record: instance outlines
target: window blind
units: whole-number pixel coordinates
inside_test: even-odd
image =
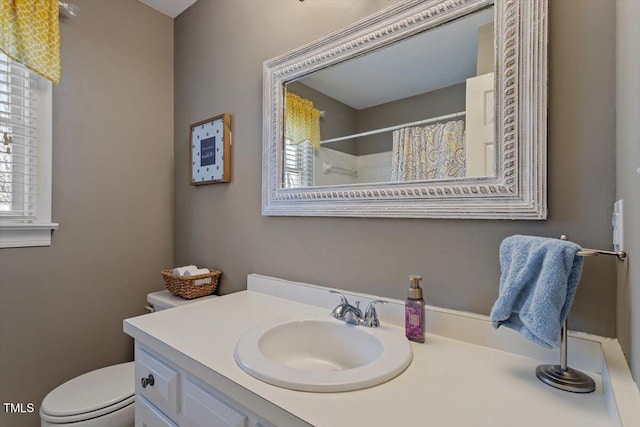
[[[288,139],[285,144],[284,157],[284,184],[285,188],[296,188],[307,187],[313,185],[313,159],[314,151],[311,145],[307,142],[295,145],[292,144]]]
[[[38,79],[35,73],[0,52],[0,219],[27,220],[34,220],[36,214],[38,149],[37,144],[38,127],[37,116],[38,94],[37,89]]]

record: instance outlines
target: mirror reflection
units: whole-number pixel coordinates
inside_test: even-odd
[[[494,81],[494,7],[489,7],[373,52],[315,72],[285,84],[285,117],[282,188],[403,181],[452,180],[469,177],[495,176]]]

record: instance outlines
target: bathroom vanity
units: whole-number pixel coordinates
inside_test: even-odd
[[[136,426],[336,426],[359,425],[382,426],[400,425],[477,426],[640,426],[638,389],[633,382],[617,341],[578,333],[570,334],[569,365],[589,374],[596,381],[596,392],[587,394],[568,393],[547,386],[535,377],[535,367],[543,363],[558,363],[558,352],[539,348],[510,330],[494,330],[485,316],[430,307],[425,308],[427,336],[424,344],[410,343],[413,359],[409,366],[396,377],[376,386],[353,391],[328,393],[293,390],[268,384],[246,373],[236,362],[234,354],[239,338],[259,326],[282,318],[303,319],[328,317],[338,300],[327,288],[250,274],[246,291],[124,321],[124,331],[136,340]],[[381,326],[388,333],[404,336],[403,322],[404,306],[402,301],[382,298],[387,303],[378,307]],[[345,292],[350,301],[360,300],[364,305],[378,297]]]

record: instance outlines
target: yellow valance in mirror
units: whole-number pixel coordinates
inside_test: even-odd
[[[55,83],[59,83],[61,71],[59,17],[59,0],[1,0],[0,19],[0,49],[14,60],[19,62],[42,76]]]
[[[291,93],[286,93],[286,107],[285,138],[295,145],[300,144],[306,141],[318,151],[320,150],[320,120],[321,112],[314,108],[313,102]]]

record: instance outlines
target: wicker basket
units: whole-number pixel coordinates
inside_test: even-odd
[[[172,294],[188,299],[192,299],[208,295],[213,294],[217,286],[221,271],[216,269],[209,269],[210,273],[190,276],[177,276],[173,274],[173,270],[163,270],[161,273],[164,279],[165,284],[167,288]],[[211,282],[206,284],[195,285],[195,281],[201,279],[205,279],[207,278],[211,278]]]

